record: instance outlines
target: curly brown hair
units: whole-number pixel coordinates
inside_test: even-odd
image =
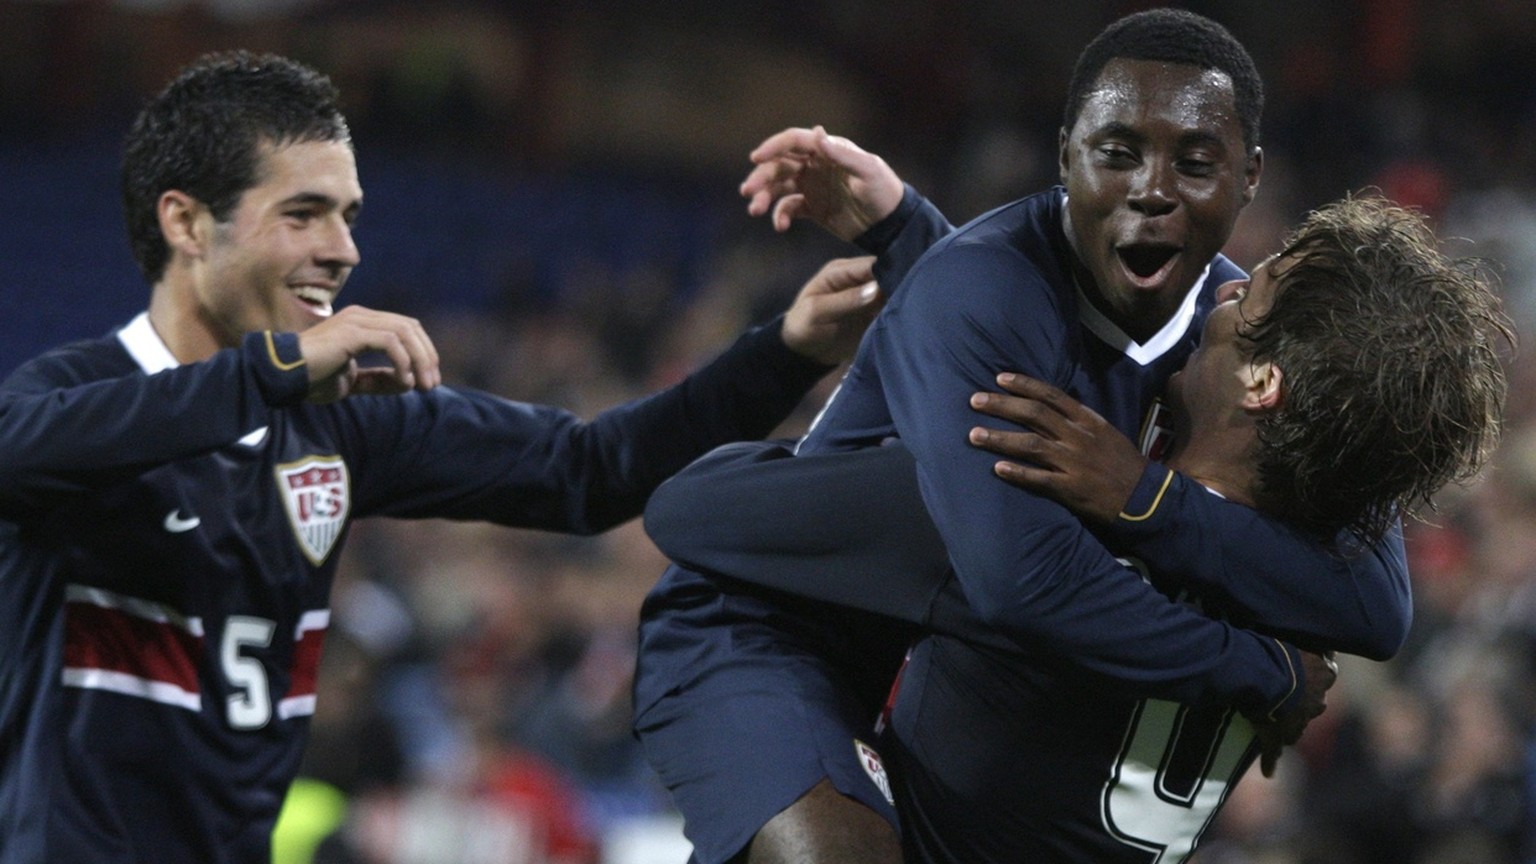
[[[1255,361],[1271,361],[1283,372],[1280,407],[1259,419],[1259,505],[1329,537],[1347,529],[1368,543],[1380,538],[1400,516],[1420,512],[1444,484],[1472,479],[1497,443],[1507,388],[1500,352],[1515,345],[1514,327],[1502,311],[1495,280],[1480,260],[1447,257],[1422,216],[1373,195],[1353,196],[1315,210],[1290,235],[1274,270],[1277,280],[1273,307],[1260,318],[1246,322],[1244,334]]]

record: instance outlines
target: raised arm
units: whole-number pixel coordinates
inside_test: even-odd
[[[359,511],[399,516],[479,519],[519,526],[578,533],[597,532],[639,515],[655,486],[697,457],[723,443],[766,436],[794,410],[815,383],[853,350],[879,303],[871,278],[871,258],[831,261],[808,281],[784,317],[748,332],[711,362],[667,390],[603,411],[588,423],[558,408],[516,403],[479,393],[451,391],[408,403],[404,412],[366,413],[367,405],[349,406],[353,427],[347,435],[372,459],[401,469],[368,471],[369,485],[358,489]]]
[[[809,128],[789,128],[768,137],[750,154],[754,167],[740,186],[740,193],[749,200],[748,213],[757,216],[769,214],[775,230],[786,232],[797,218],[812,221],[834,236],[857,245],[864,251],[879,257],[874,274],[879,283],[893,290],[928,247],[954,229],[941,212],[902,180],[881,157],[866,151],[846,138],[828,135],[822,127]]]
[[[749,156],[754,166],[740,186],[740,194],[749,200],[748,213],[756,217],[769,213],[773,227],[780,232],[788,231],[795,219],[809,219],[840,239],[851,242],[896,210],[904,194],[903,183],[882,157],[867,152],[846,138],[829,135],[822,126],[811,128],[788,128],[762,141]]]

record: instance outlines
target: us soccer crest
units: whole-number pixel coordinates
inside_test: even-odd
[[[871,747],[858,739],[854,739],[856,753],[861,766],[869,777],[873,781],[888,803],[895,804],[891,785],[880,755]]]
[[[345,526],[350,504],[350,483],[346,465],[339,456],[310,456],[295,462],[278,465],[275,469],[279,492],[299,546],[310,560],[317,566],[325,560]]]

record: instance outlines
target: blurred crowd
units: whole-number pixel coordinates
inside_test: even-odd
[[[144,297],[115,221],[112,148],[140,100],[201,51],[234,46],[289,53],[330,73],[345,93],[369,204],[358,237],[364,259],[346,298],[420,315],[443,352],[450,379],[520,399],[564,405],[584,415],[671,382],[779,307],[837,246],[806,227],[781,237],[745,216],[733,193],[754,142],[783,126],[821,123],[879,153],[958,221],[1054,181],[1059,107],[1075,52],[1110,19],[1150,4],[887,0],[834,3],[577,0],[560,4],[351,0],[58,0],[0,3],[0,172],[11,192],[0,235],[5,340],[15,361],[65,337],[92,335],[140,307]],[[310,753],[278,846],[278,860],[383,864],[682,861],[687,856],[666,801],[628,730],[637,606],[665,563],[636,523],[588,540],[443,522],[356,524],[336,589]],[[1329,707],[1272,781],[1252,776],[1239,787],[1197,858],[1200,864],[1529,864],[1536,856],[1536,367],[1530,348],[1510,358],[1510,404],[1503,446],[1480,482],[1444,493],[1437,511],[1407,526],[1417,615],[1409,646],[1388,665],[1345,659]],[[1233,0],[1181,4],[1223,20],[1251,49],[1268,84],[1264,186],[1227,253],[1250,266],[1310,206],[1370,185],[1431,215],[1440,233],[1496,267],[1526,347],[1536,326],[1536,19],[1522,0]],[[82,157],[79,179],[26,188],[60,151]],[[803,430],[816,398],[780,434]],[[87,308],[113,316],[79,331]]]

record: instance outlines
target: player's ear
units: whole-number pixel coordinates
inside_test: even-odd
[[[1070,160],[1068,146],[1070,134],[1066,127],[1060,127],[1058,141],[1058,165],[1060,182],[1065,185],[1067,183],[1070,166]]]
[[[1283,371],[1271,361],[1262,361],[1249,363],[1244,375],[1245,393],[1243,403],[1244,409],[1252,413],[1269,413],[1279,408],[1283,400]]]
[[[200,218],[208,213],[206,206],[196,198],[182,191],[173,189],[163,192],[157,202],[157,217],[165,242],[171,249],[191,257],[198,257],[207,243],[207,235],[211,221]]]
[[[1244,176],[1244,185],[1242,200],[1244,205],[1251,203],[1255,197],[1259,187],[1263,164],[1263,153],[1262,148],[1256,146],[1246,160]]]

